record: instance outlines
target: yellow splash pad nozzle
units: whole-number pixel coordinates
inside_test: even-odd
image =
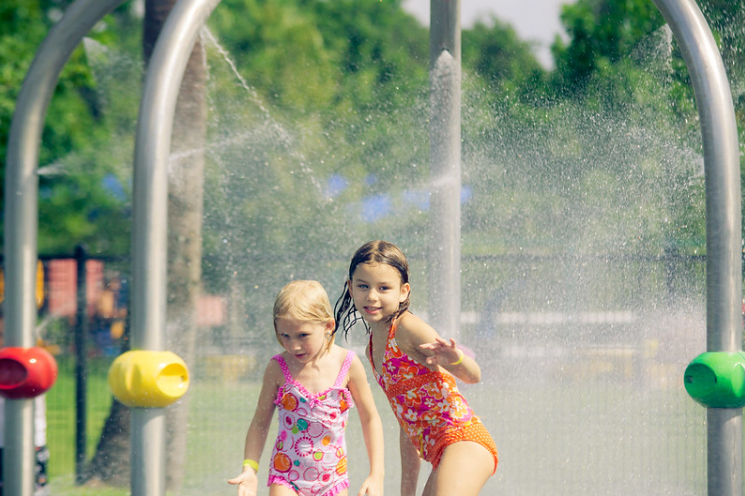
[[[189,376],[186,364],[179,356],[169,351],[134,350],[120,355],[111,365],[108,376],[108,384],[115,397],[122,403],[130,407],[153,408],[162,408],[174,403],[186,393],[189,383]]]

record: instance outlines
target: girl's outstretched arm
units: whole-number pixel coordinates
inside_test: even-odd
[[[464,382],[470,384],[479,382],[481,378],[481,371],[479,365],[472,359],[464,354],[462,350],[458,349],[455,340],[446,341],[428,324],[418,317],[408,312],[401,317],[396,333],[396,339],[402,351],[422,364],[429,366],[430,368],[440,366]]]
[[[401,481],[401,496],[416,496],[416,491],[421,463],[421,459],[418,451],[404,430],[400,428],[400,437],[399,441],[400,445],[401,465],[402,472]]]
[[[262,387],[254,415],[247,432],[243,457],[247,460],[259,461],[264,448],[275,407],[274,401],[279,387],[284,381],[283,375],[279,364],[271,359],[265,370]],[[248,464],[243,466],[243,472],[237,477],[228,480],[228,484],[238,485],[238,496],[253,496],[257,494],[258,483],[257,472],[252,465]]]
[[[349,371],[349,380],[347,386],[350,391],[357,406],[367,450],[370,466],[370,471],[357,496],[382,496],[384,489],[383,481],[384,475],[384,452],[382,423],[378,412],[375,406],[372,393],[369,386],[364,368],[359,358],[355,356]]]
[[[451,338],[449,342],[438,336],[434,342],[421,344],[420,349],[431,351],[432,355],[427,358],[427,363],[431,365],[436,364],[441,366],[460,379],[467,383],[473,384],[479,382],[481,377],[481,371],[479,365],[472,359],[464,354],[462,350],[457,347],[455,340]]]

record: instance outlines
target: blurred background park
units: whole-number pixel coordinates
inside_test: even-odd
[[[500,448],[500,468],[484,494],[702,495],[706,488],[705,410],[687,397],[681,381],[686,364],[705,348],[705,198],[700,126],[689,77],[677,45],[650,0],[576,0],[560,8],[561,33],[550,46],[550,64],[538,60],[535,43],[495,16],[483,16],[462,33],[462,327],[451,331],[474,352],[484,371],[483,383],[463,388]],[[266,358],[279,351],[272,329],[271,307],[278,288],[293,278],[321,280],[333,303],[340,293],[351,253],[365,241],[382,238],[398,244],[411,259],[414,311],[426,316],[429,216],[429,40],[427,27],[398,0],[223,0],[208,20],[185,74],[169,166],[168,345],[188,362],[192,383],[187,396],[169,408],[168,475],[172,494],[235,494],[225,481],[239,472],[245,432],[252,414]],[[64,70],[47,114],[39,163],[39,315],[36,338],[58,358],[60,378],[46,396],[50,488],[54,494],[129,494],[129,418],[127,409],[113,399],[105,382],[109,364],[128,347],[133,146],[140,93],[149,54],[172,0],[132,1],[110,13],[85,39]],[[46,34],[71,2],[64,0],[3,0],[0,7],[0,159],[4,171],[10,122],[23,77]],[[700,0],[700,6],[717,39],[730,81],[741,143],[745,121],[745,7],[742,2]],[[397,427],[379,391],[375,390],[387,430],[387,491],[395,494],[398,480]],[[361,448],[349,464],[353,487],[363,479],[367,463]],[[361,353],[366,341],[361,327],[346,344]],[[359,445],[360,433],[352,421],[349,443]]]

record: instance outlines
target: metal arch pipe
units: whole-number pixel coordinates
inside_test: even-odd
[[[174,117],[178,94],[189,57],[201,29],[220,0],[179,0],[169,15],[161,31],[150,60],[139,110],[135,144],[134,167],[132,256],[132,349],[160,351],[164,349],[167,297],[167,226],[168,166]],[[131,483],[132,494],[139,496],[165,495],[165,414],[163,408],[134,408],[132,412]]]
[[[707,262],[706,271],[707,303],[707,351],[736,352],[742,349],[742,279],[741,193],[738,137],[731,93],[722,58],[705,18],[694,0],[654,0],[655,4],[668,22],[679,45],[692,80],[701,124],[704,152],[706,207]],[[742,408],[707,408],[707,436],[708,496],[743,495]]]
[[[201,28],[220,0],[178,0],[162,28],[150,59],[138,115],[134,157],[133,222],[132,246],[133,268],[132,293],[132,345],[133,349],[162,350],[166,318],[166,292],[168,163],[177,98],[188,60]]]
[[[4,253],[6,286],[5,325],[7,346],[30,347],[34,345],[36,263],[38,256],[38,157],[45,116],[61,72],[81,39],[105,16],[126,0],[78,0],[69,6],[62,18],[50,31],[37,52],[21,87],[11,123],[6,161],[5,192],[5,242]],[[3,451],[4,485],[6,493],[19,496],[31,496],[33,492],[34,470],[33,428],[33,399],[5,400],[5,447]]]
[[[731,99],[721,58],[701,13],[692,1],[654,0],[670,24],[681,47],[692,78],[701,119],[706,169],[707,219],[707,347],[710,351],[738,349],[742,333],[740,326],[740,200],[737,135]],[[8,345],[27,346],[32,338],[34,270],[36,260],[38,181],[36,170],[43,117],[62,68],[80,39],[104,16],[125,0],[77,0],[50,33],[30,69],[19,96],[10,134],[5,188],[7,285],[9,289],[6,315]],[[187,58],[198,32],[219,0],[180,0],[171,17],[179,10],[179,21],[169,18],[162,36],[174,25],[168,39],[191,39],[169,54],[161,55],[172,62],[165,67],[152,62],[153,72],[147,80],[160,89],[152,89],[148,100],[143,99],[135,160],[136,169],[145,170],[152,181],[144,190],[141,184],[135,200],[153,200],[149,193],[167,191],[165,175],[176,97]],[[742,444],[726,445],[725,439],[742,439],[742,412],[725,410],[709,414],[709,495],[742,494]],[[6,403],[6,434],[13,427],[5,452],[14,454],[13,459],[3,461],[7,470],[6,488],[11,495],[30,496],[32,457],[25,455],[23,431],[31,430],[32,422],[25,403],[17,410],[10,401]],[[144,248],[155,241],[154,228],[165,226],[165,205],[133,234],[133,249],[143,260],[137,268],[145,286],[164,280],[165,257],[158,256],[151,265]],[[139,334],[133,334],[133,344],[159,350],[164,322],[165,294],[163,285],[155,293],[158,298],[157,306],[140,302]],[[152,61],[158,59],[159,47],[168,42],[158,42]],[[166,91],[166,98],[157,101],[159,91]],[[165,252],[165,240],[154,253]],[[156,494],[135,490],[133,485],[133,494]],[[162,143],[149,143],[157,135]],[[154,212],[141,206],[135,211]],[[147,275],[150,268],[154,269],[152,278]],[[143,298],[147,291],[137,291]]]

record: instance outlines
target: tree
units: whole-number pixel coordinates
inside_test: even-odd
[[[105,226],[119,225],[126,214],[123,200],[112,195],[104,183],[108,174],[115,172],[109,161],[79,151],[92,149],[109,139],[109,131],[96,101],[95,81],[88,65],[85,52],[82,48],[75,50],[62,72],[46,115],[40,149],[39,248],[41,252],[64,251],[71,253],[76,244],[85,243],[94,251],[113,249],[121,253],[114,229],[109,231],[111,243],[101,240],[101,231],[106,232]],[[68,2],[64,1],[40,0],[19,1],[10,0],[0,5],[0,113],[0,179],[4,180],[8,134],[16,100],[24,77],[43,39]],[[91,35],[96,38],[106,37],[104,33]]]
[[[705,15],[717,38],[731,88],[738,130],[739,142],[741,151],[745,146],[745,48],[742,37],[742,27],[745,22],[745,5],[741,2],[734,2],[722,0],[704,0],[699,3]],[[740,156],[741,182],[745,193],[745,156],[742,152]],[[743,203],[743,214],[745,214],[745,203]],[[742,232],[745,238],[745,225]]]
[[[205,253],[210,255],[210,269],[205,271],[205,281],[214,288],[232,286],[235,281],[243,288],[247,317],[240,324],[251,331],[266,328],[265,308],[271,305],[272,294],[287,274],[266,260],[273,260],[296,276],[301,269],[309,277],[319,277],[312,267],[297,269],[293,259],[322,260],[346,238],[339,234],[353,229],[362,237],[382,224],[359,223],[363,198],[389,192],[397,197],[411,183],[427,177],[425,167],[411,167],[411,163],[426,164],[426,119],[428,50],[426,30],[400,8],[399,2],[359,1],[291,1],[225,0],[210,18],[210,27],[230,54],[246,84],[230,80],[210,103],[218,120],[210,130],[211,138],[220,144],[210,149],[210,167],[206,174]],[[218,63],[210,64],[211,84],[220,84]],[[392,215],[381,221],[400,225],[412,218]]]
[[[558,84],[563,85],[574,95],[582,95],[593,75],[602,76],[611,71],[614,65],[626,58],[635,46],[645,37],[664,24],[664,19],[653,3],[645,0],[580,0],[575,3],[562,6],[561,20],[569,37],[569,43],[564,43],[558,36],[551,48],[556,64],[556,75],[559,80]]]
[[[526,82],[537,73],[543,73],[540,65],[531,51],[531,45],[519,39],[513,27],[493,17],[489,25],[480,20],[472,28],[464,31],[463,35],[462,58],[464,67],[471,68],[488,83],[492,91],[501,91],[518,87]]]

